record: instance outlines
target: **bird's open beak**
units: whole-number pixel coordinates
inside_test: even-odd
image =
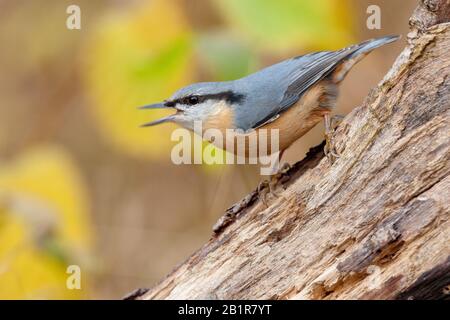
[[[165,103],[155,103],[157,104],[152,104],[139,107],[138,109],[157,109],[170,108],[172,107],[168,107]]]
[[[153,126],[164,123],[169,122],[171,122],[175,120],[175,116],[177,115],[169,115],[171,116],[164,117],[160,119],[146,123],[140,126],[142,127],[146,127]]]
[[[167,116],[160,119],[143,124],[141,127],[146,127],[153,126],[164,123],[174,121],[176,117],[176,114],[172,114],[174,115]],[[172,108],[174,107],[168,106],[163,102],[161,103],[146,105],[138,108],[141,109],[167,109]]]

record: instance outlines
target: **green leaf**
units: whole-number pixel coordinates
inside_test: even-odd
[[[301,47],[336,47],[344,45],[351,41],[352,22],[349,13],[350,9],[347,0],[220,0],[215,0],[225,18],[232,27],[255,45],[266,50],[281,51]]]
[[[250,48],[240,41],[226,34],[218,33],[220,34],[204,34],[199,37],[198,41],[199,53],[205,66],[214,79],[222,81],[237,79],[247,75],[252,72],[257,64],[257,58]]]

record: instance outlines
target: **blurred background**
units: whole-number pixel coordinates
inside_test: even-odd
[[[143,129],[138,125],[162,116],[164,111],[146,112],[136,110],[137,106],[162,100],[181,86],[194,82],[234,79],[281,60],[312,51],[336,49],[370,38],[390,34],[407,34],[409,18],[418,0],[77,0],[0,0],[0,299],[92,299],[97,298],[116,299],[139,287],[150,287],[210,238],[212,226],[227,208],[257,186],[261,178],[257,166],[239,166],[173,165],[170,159],[172,125]],[[343,85],[336,114],[345,114],[362,103],[369,90],[380,81],[404,45],[404,37],[399,42],[376,51],[355,67]],[[284,159],[292,163],[301,159],[307,150],[323,141],[323,127],[319,125],[288,150]],[[67,7],[73,3],[81,7],[81,30],[66,29]],[[81,290],[68,290],[66,286],[68,264],[81,267]],[[366,26],[368,5],[378,5],[381,9],[381,30],[369,30]]]

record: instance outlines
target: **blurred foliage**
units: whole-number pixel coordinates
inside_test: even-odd
[[[0,33],[0,39],[6,42],[11,35],[17,39],[26,39],[26,41],[15,41],[13,46],[3,46],[2,49],[7,56],[11,57],[16,56],[19,51],[21,55],[21,63],[14,66],[15,72],[30,72],[40,68],[44,64],[50,64],[53,62],[63,60],[68,49],[72,46],[73,50],[73,42],[71,38],[66,36],[66,29],[61,28],[61,24],[64,26],[66,16],[60,13],[65,13],[65,7],[62,1],[49,0],[49,5],[44,6],[38,1],[30,1],[25,5],[20,3],[16,10],[10,10],[9,14],[2,16],[2,28],[4,31]],[[32,36],[30,36],[30,29],[32,29]]]
[[[150,120],[147,113],[135,110],[138,106],[167,98],[174,91],[192,80],[193,67],[191,63],[192,47],[192,34],[180,8],[173,1],[163,0],[154,0],[148,4],[136,6],[123,13],[112,12],[99,24],[98,29],[89,41],[87,49],[89,53],[85,68],[86,87],[94,102],[92,110],[105,138],[121,150],[127,151],[132,154],[167,158],[170,150],[170,132],[175,128],[171,124],[156,128],[142,129],[140,125]],[[153,120],[162,116],[167,112],[156,110],[150,114]]]
[[[97,225],[96,231],[102,238],[103,251],[98,254],[106,260],[110,258],[111,273],[102,284],[106,297],[117,297],[118,269],[124,276],[122,282],[128,284],[138,274],[123,255],[132,251],[145,262],[145,276],[157,277],[151,256],[140,257],[143,247],[166,232],[153,222],[173,216],[178,218],[175,205],[157,197],[170,197],[174,192],[184,196],[180,209],[189,222],[189,228],[175,231],[188,253],[191,249],[189,239],[198,232],[195,226],[206,221],[215,201],[218,208],[230,204],[233,191],[239,199],[244,188],[241,183],[234,184],[238,178],[226,172],[226,178],[211,191],[211,181],[188,170],[169,174],[157,166],[144,167],[149,175],[141,175],[142,163],[133,159],[148,159],[167,163],[173,144],[169,137],[176,125],[166,125],[142,129],[139,125],[168,114],[164,110],[138,111],[136,107],[165,99],[179,88],[192,82],[230,80],[244,76],[266,65],[307,51],[337,48],[352,43],[352,11],[347,0],[196,0],[78,1],[82,11],[82,30],[72,31],[65,29],[66,7],[73,3],[68,0],[0,1],[2,22],[0,41],[4,44],[0,54],[2,104],[0,108],[0,152],[7,150],[0,159],[0,298],[86,298],[89,293],[89,276],[91,264],[92,234],[87,193],[91,192]],[[82,266],[82,290],[66,290],[66,267],[72,263]],[[177,260],[180,249],[164,244],[161,249]],[[205,150],[224,158],[224,153],[201,141]],[[210,21],[197,29],[193,16]],[[186,184],[194,184],[199,193],[185,191]],[[67,148],[46,145],[48,141],[67,144]],[[149,180],[153,175],[166,179],[165,184]],[[125,237],[129,242],[118,240],[118,230],[123,230]],[[90,188],[86,188],[82,175],[89,176]],[[161,257],[161,261],[172,265],[170,258]],[[134,223],[139,226],[134,229],[122,229]],[[76,164],[69,153],[77,153]],[[111,145],[117,157],[105,145]],[[204,166],[214,172],[215,167]],[[97,129],[102,139],[94,134]],[[129,230],[138,230],[128,236]]]
[[[202,59],[203,67],[206,69],[213,79],[222,81],[233,80],[247,75],[256,69],[258,63],[258,59],[256,55],[250,47],[235,37],[223,32],[218,32],[214,33],[206,33],[198,36],[198,54]]]
[[[351,17],[348,1],[338,0],[234,0],[215,0],[229,23],[236,33],[245,37],[247,41],[261,49],[278,52],[301,48],[311,48],[316,49],[325,47],[329,49],[342,46],[351,42]]]
[[[42,147],[27,152],[11,163],[2,163],[0,167],[0,299],[29,298],[76,298],[85,297],[86,288],[86,268],[82,269],[82,290],[66,290],[66,267],[71,264],[83,264],[83,268],[89,260],[89,252],[92,242],[85,187],[74,164],[64,151],[55,147]]]
[[[155,110],[150,113],[137,112],[135,107],[149,103],[160,101],[168,97],[183,85],[201,80],[196,69],[204,69],[209,75],[208,80],[230,80],[245,76],[258,67],[258,52],[263,49],[269,52],[275,52],[312,47],[338,47],[349,43],[351,39],[351,20],[348,15],[349,8],[347,2],[342,0],[321,0],[317,1],[301,0],[212,0],[228,22],[230,28],[219,31],[194,33],[177,0],[155,0],[148,3],[132,6],[122,13],[112,12],[99,23],[87,46],[88,52],[84,75],[87,89],[93,101],[93,112],[105,139],[121,151],[138,156],[166,159],[173,144],[168,136],[175,126],[167,125],[143,129],[139,125],[166,115],[167,111]],[[192,65],[194,54],[199,65]]]

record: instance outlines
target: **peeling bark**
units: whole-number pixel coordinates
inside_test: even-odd
[[[450,299],[450,228],[448,199],[450,195],[450,151],[449,126],[450,104],[450,0],[429,0],[421,3],[411,19],[412,30],[408,37],[408,44],[382,82],[371,91],[364,104],[349,114],[337,129],[335,138],[341,157],[333,164],[323,157],[322,146],[314,148],[306,157],[286,173],[283,185],[286,189],[280,198],[272,198],[267,209],[260,200],[258,192],[253,192],[227,211],[215,228],[215,233],[209,242],[196,252],[151,290],[135,297],[143,299]]]

